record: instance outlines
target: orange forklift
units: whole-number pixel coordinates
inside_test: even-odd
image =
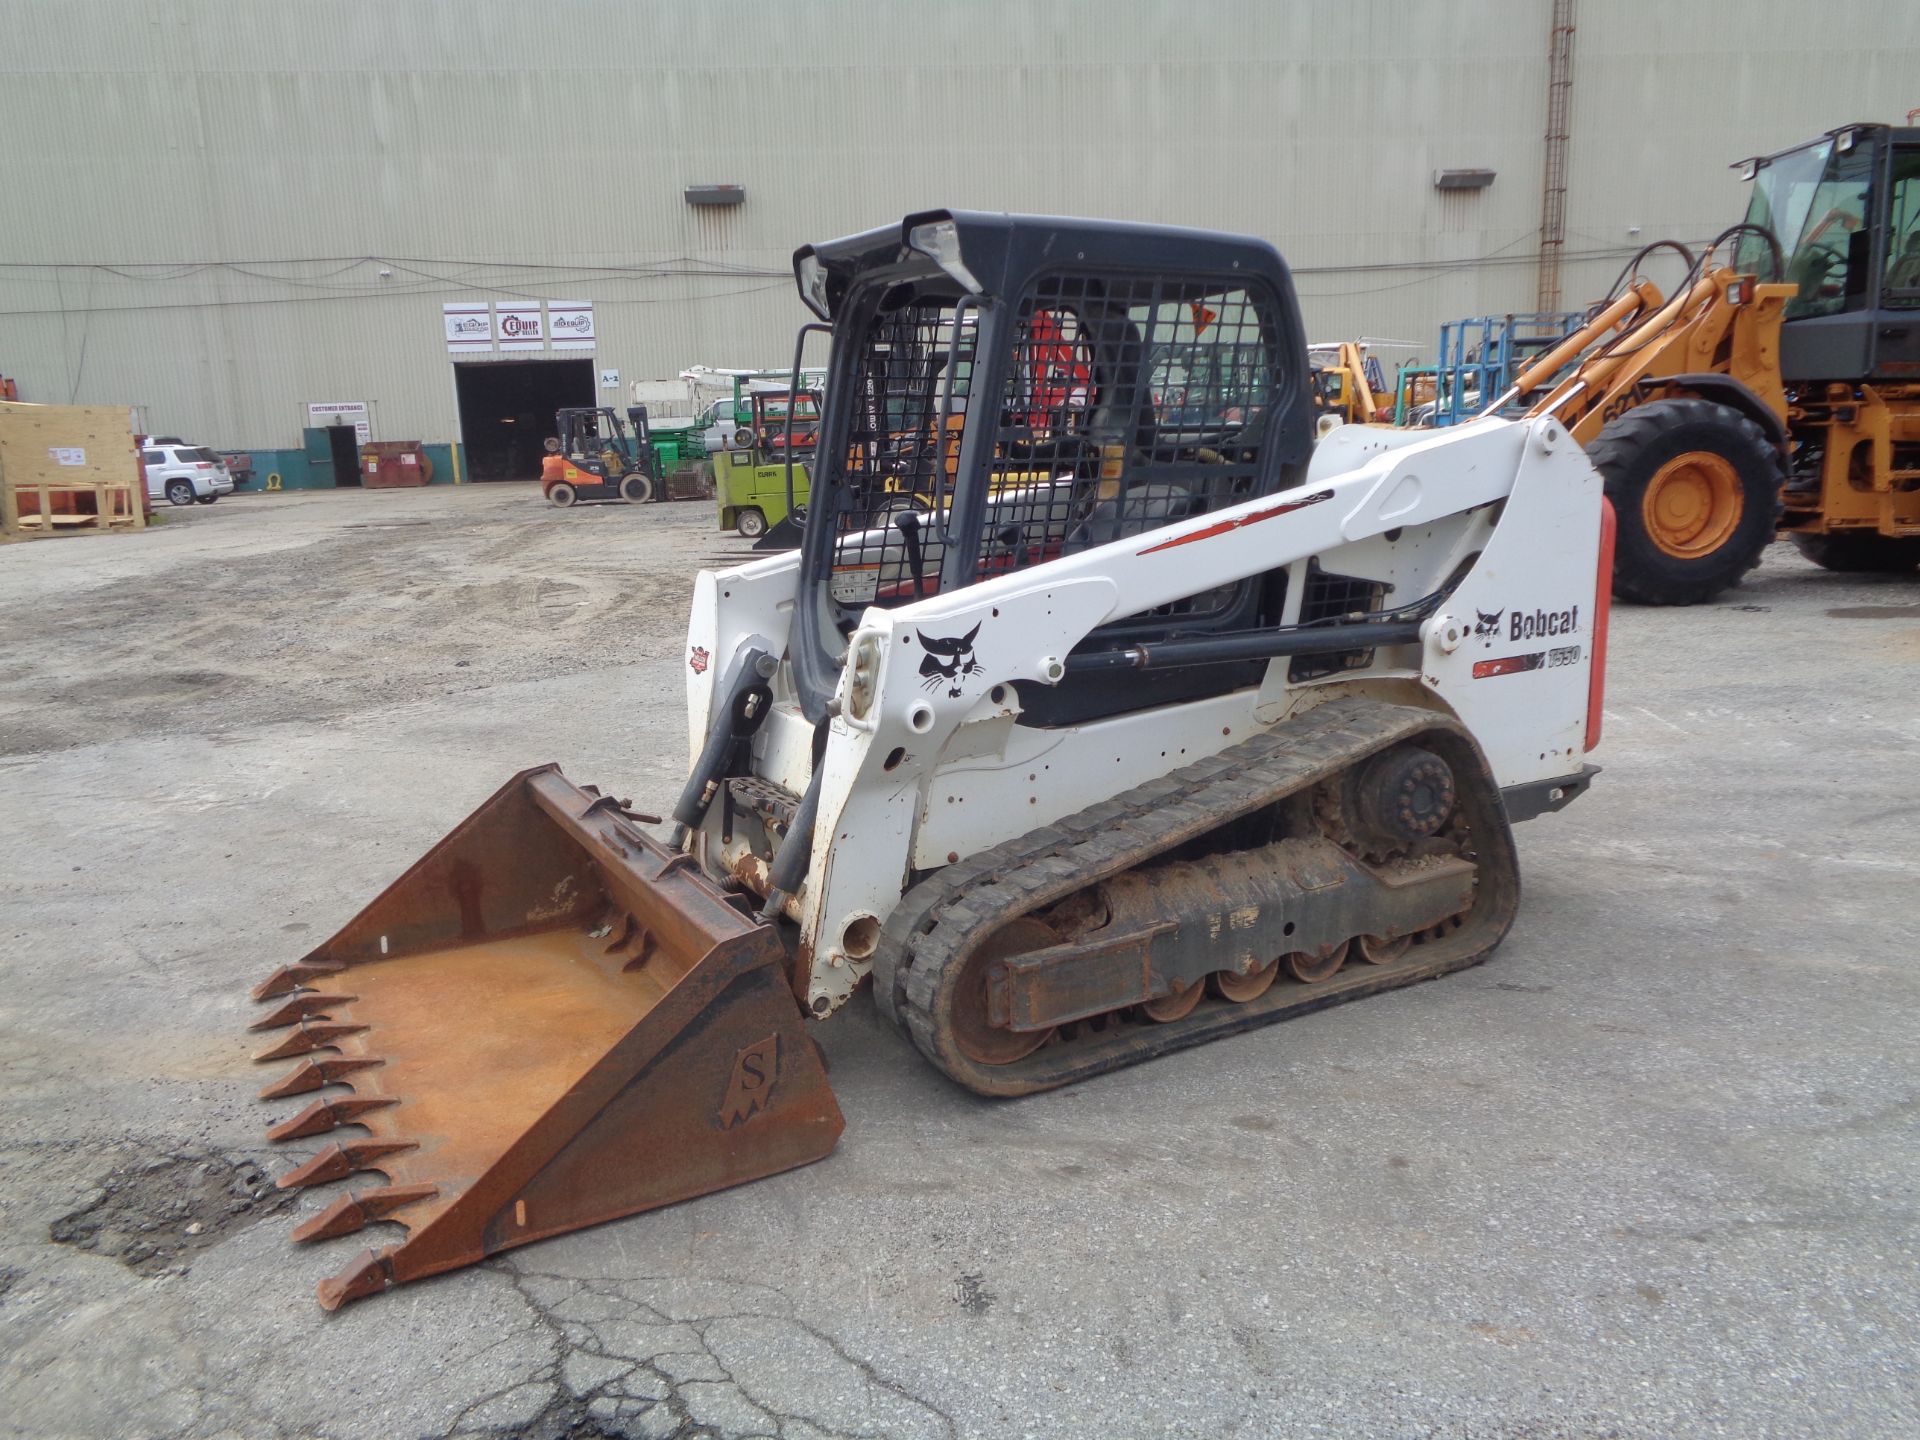
[[[556,414],[559,465],[552,464],[554,453],[543,468],[543,493],[551,505],[563,508],[583,502],[612,501],[643,503],[653,500],[659,480],[647,425],[646,407],[630,407],[632,429],[613,408],[562,408]]]

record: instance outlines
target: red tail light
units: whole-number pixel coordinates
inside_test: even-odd
[[[1592,751],[1601,740],[1608,628],[1610,620],[1611,582],[1616,538],[1616,517],[1611,501],[1603,495],[1596,587],[1593,638],[1591,647],[1589,677],[1589,696],[1584,745],[1586,751]]]

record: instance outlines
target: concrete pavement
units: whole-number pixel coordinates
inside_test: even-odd
[[[1602,778],[1572,809],[1519,827],[1526,894],[1514,934],[1488,966],[1016,1103],[983,1102],[937,1077],[862,999],[819,1029],[849,1129],[834,1157],[805,1171],[552,1241],[325,1316],[311,1290],[365,1240],[295,1248],[286,1232],[320,1197],[283,1208],[260,1180],[290,1163],[263,1139],[245,988],[334,928],[516,768],[550,759],[649,808],[668,803],[686,759],[678,664],[689,575],[706,559],[742,549],[700,504],[555,513],[520,486],[238,499],[180,514],[153,535],[11,546],[0,561],[0,1394],[0,1433],[27,1436],[1343,1436],[1468,1437],[1899,1436],[1920,1430],[1920,1082],[1914,826],[1920,814],[1920,581],[1826,575],[1779,546],[1741,590],[1701,609],[1616,611]]]

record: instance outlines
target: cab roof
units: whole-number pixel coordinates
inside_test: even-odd
[[[981,294],[1004,295],[1018,291],[1032,274],[1045,269],[1137,269],[1173,275],[1262,276],[1285,288],[1291,286],[1285,261],[1269,242],[1251,236],[1181,227],[1055,216],[959,210],[935,210],[908,215],[898,223],[799,248],[793,257],[802,299],[824,319],[831,319],[852,284],[865,279],[908,280],[946,276],[959,287]],[[957,257],[932,254],[932,227],[950,226]],[[825,271],[820,294],[809,296],[809,271],[815,263]],[[960,275],[949,262],[958,258]]]

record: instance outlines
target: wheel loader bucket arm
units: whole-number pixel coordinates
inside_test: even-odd
[[[518,774],[323,946],[266,979],[253,993],[276,1007],[253,1026],[275,1037],[257,1059],[297,1061],[262,1097],[313,1097],[268,1131],[276,1142],[322,1136],[324,1148],[278,1181],[282,1188],[321,1184],[376,1170],[390,1183],[344,1195],[293,1232],[300,1241],[340,1237],[381,1219],[406,1229],[402,1243],[361,1253],[318,1289],[326,1308],[539,1239],[739,1184],[822,1158],[835,1146],[843,1121],[789,989],[784,951],[774,930],[745,916],[687,855],[672,853],[638,828],[630,811],[546,767]]]

